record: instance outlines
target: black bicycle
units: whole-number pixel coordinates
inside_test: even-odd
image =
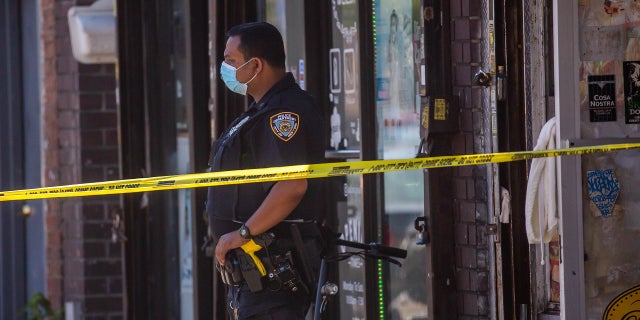
[[[321,261],[320,270],[318,278],[314,308],[314,320],[320,320],[322,315],[326,308],[327,302],[329,297],[334,296],[338,293],[339,287],[334,283],[327,281],[327,263],[344,260],[354,255],[359,255],[366,259],[375,259],[388,261],[401,266],[401,264],[395,258],[405,259],[407,255],[407,251],[403,249],[382,245],[378,243],[371,243],[367,244],[363,243],[348,241],[336,237],[328,243],[332,247],[343,246],[355,249],[359,249],[359,251],[349,251],[332,256],[333,255],[324,255]]]

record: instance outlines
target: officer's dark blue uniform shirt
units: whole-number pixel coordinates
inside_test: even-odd
[[[323,131],[322,114],[312,97],[297,85],[291,73],[287,73],[285,77],[275,84],[258,102],[254,102],[246,112],[236,119],[212,145],[210,164],[212,171],[219,171],[319,163],[324,160],[324,147],[322,141]],[[256,211],[268,194],[271,188],[277,182],[267,182],[209,187],[206,208],[213,233],[217,237],[238,228],[238,224],[230,221],[244,222]],[[308,188],[301,202],[286,219],[291,220],[312,220],[320,218],[318,210],[320,179],[308,179]]]

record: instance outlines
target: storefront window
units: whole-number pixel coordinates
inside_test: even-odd
[[[640,242],[640,219],[637,213],[640,206],[640,194],[637,188],[640,169],[637,151],[622,151],[582,156],[584,263],[586,309],[587,319],[601,319],[604,311],[616,296],[640,283],[640,253],[634,244]],[[614,143],[615,139],[640,137],[640,85],[637,80],[640,69],[640,29],[637,24],[640,19],[640,6],[632,2],[606,1],[603,8],[602,1],[580,1],[580,90],[580,126],[582,139],[595,139],[603,144]],[[624,318],[633,318],[637,313],[628,313]]]
[[[419,67],[423,53],[421,46],[422,32],[420,0],[376,0],[375,4],[376,104],[378,135],[378,157],[384,159],[412,158],[416,156],[420,142],[420,122]],[[408,249],[408,256],[401,269],[391,265],[390,272],[389,308],[393,319],[427,319],[426,264],[426,251],[424,246],[416,244],[418,233],[414,228],[414,219],[424,215],[424,179],[422,170],[386,173],[384,175],[384,196],[385,228],[389,236],[389,245]]]
[[[305,75],[305,39],[304,34],[305,30],[304,19],[304,1],[267,0],[265,8],[266,10],[266,21],[276,26],[282,35],[285,47],[286,57],[285,65],[287,72],[291,72],[301,88],[306,90]]]

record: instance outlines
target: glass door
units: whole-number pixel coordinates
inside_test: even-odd
[[[637,150],[630,150],[582,156],[582,218],[583,222],[585,301],[587,319],[601,319],[607,306],[615,300],[616,296],[640,283],[640,253],[634,244],[640,242],[640,217],[637,212],[640,207],[640,192],[635,187],[639,182],[640,164]],[[640,84],[637,80],[640,72],[640,54],[639,48],[640,28],[637,24],[640,19],[640,6],[632,5],[626,11],[615,1],[610,6],[594,1],[585,1],[578,6],[580,14],[580,48],[582,60],[580,67],[580,123],[582,143],[587,144],[590,140],[596,144],[637,142],[640,135]],[[629,313],[622,318],[635,318],[638,313]],[[615,317],[608,315],[607,319]]]
[[[421,124],[420,113],[420,66],[424,53],[422,43],[423,34],[420,0],[377,0],[375,4],[375,44],[376,104],[378,139],[378,158],[383,159],[399,159],[416,157],[421,140],[420,133]],[[408,255],[401,268],[389,266],[389,309],[393,319],[427,319],[426,256],[427,252],[424,245],[417,244],[418,233],[414,226],[414,220],[425,215],[424,208],[424,175],[422,170],[384,173],[384,208],[383,229],[387,234],[388,245],[408,249]]]
[[[630,319],[637,318],[635,303],[640,275],[638,262],[640,258],[635,244],[640,240],[640,220],[638,216],[638,175],[640,169],[637,150],[630,150],[560,158],[559,177],[561,208],[560,228],[561,232],[561,311],[564,318],[571,319]],[[572,146],[588,146],[619,143],[635,143],[640,141],[640,124],[637,73],[640,69],[639,41],[640,37],[640,12],[636,3],[620,1],[604,1],[587,0],[571,3],[555,2],[556,48],[555,59],[562,62],[556,64],[556,113],[559,117],[559,141],[569,141]],[[579,38],[577,53],[574,46],[565,44],[566,39]],[[575,26],[566,24],[567,17],[576,17]],[[609,306],[613,306],[611,314],[605,314]],[[615,298],[626,292],[630,293],[620,299]]]

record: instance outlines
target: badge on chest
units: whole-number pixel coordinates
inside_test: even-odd
[[[293,138],[297,132],[300,124],[299,115],[295,113],[289,112],[281,112],[270,117],[270,125],[273,133],[280,139],[286,142]]]

